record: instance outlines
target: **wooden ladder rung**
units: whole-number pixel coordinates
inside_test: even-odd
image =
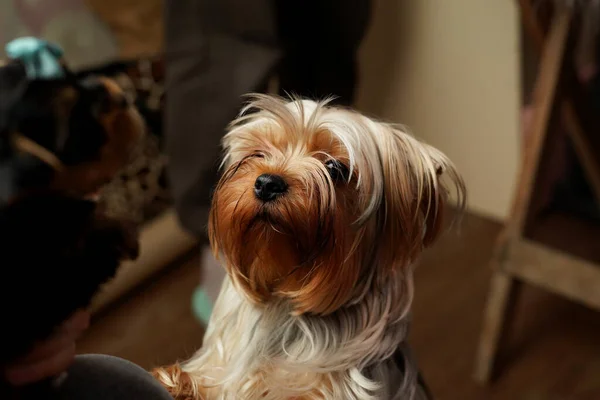
[[[547,247],[526,239],[522,239],[512,244],[509,257],[510,261],[503,265],[504,270],[521,280],[533,285],[538,286],[554,293],[561,295],[574,301],[600,310],[600,268],[594,263]]]

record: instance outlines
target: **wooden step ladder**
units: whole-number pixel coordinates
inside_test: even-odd
[[[567,57],[574,21],[574,11],[569,8],[555,8],[546,31],[530,0],[519,0],[525,32],[533,42],[540,56],[533,94],[533,118],[522,150],[522,163],[510,215],[499,237],[490,263],[493,271],[486,307],[484,312],[474,374],[475,380],[485,384],[494,376],[497,357],[503,346],[514,314],[517,295],[522,284],[532,284],[593,308],[600,310],[600,231],[581,222],[574,222],[568,227],[582,235],[597,235],[597,251],[590,258],[588,249],[576,249],[572,251],[561,246],[561,241],[538,241],[533,234],[527,234],[528,221],[535,218],[536,209],[535,188],[538,172],[543,172],[544,158],[544,147],[552,137],[548,134],[551,121],[558,121],[567,133],[597,201],[600,200],[600,160],[595,143],[600,135],[600,131],[594,136],[584,130],[573,101],[566,89],[565,76],[573,69]],[[546,222],[547,229],[558,226]]]

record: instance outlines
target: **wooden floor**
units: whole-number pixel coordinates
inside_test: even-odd
[[[490,275],[487,263],[499,226],[483,218],[466,215],[458,233],[450,233],[425,255],[416,273],[416,295],[411,341],[425,377],[437,400],[600,400],[600,314],[531,287],[526,287],[519,303],[516,320],[506,356],[504,373],[488,388],[478,386],[471,377],[482,312]],[[172,269],[131,297],[96,319],[87,335],[81,340],[79,351],[108,353],[130,359],[146,368],[187,357],[201,342],[203,328],[192,317],[190,303],[191,294],[199,280],[200,259],[196,256]]]

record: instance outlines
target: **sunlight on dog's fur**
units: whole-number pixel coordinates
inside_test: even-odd
[[[224,136],[224,172],[214,194],[209,227],[210,240],[215,256],[220,257],[228,273],[211,317],[202,348],[185,363],[155,370],[155,375],[177,399],[408,399],[422,396],[417,380],[417,367],[405,349],[413,291],[413,265],[422,250],[433,243],[441,231],[447,193],[440,176],[446,174],[457,191],[458,207],[464,206],[465,186],[455,167],[439,150],[422,143],[397,127],[372,120],[351,110],[332,107],[323,102],[294,99],[289,101],[257,94]],[[398,367],[397,354],[404,358]]]

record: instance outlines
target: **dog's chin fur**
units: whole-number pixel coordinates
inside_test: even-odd
[[[295,98],[289,101],[258,94],[243,111],[224,139],[224,173],[214,193],[208,233],[216,256],[221,258],[228,273],[211,317],[202,348],[183,365],[154,371],[157,377],[178,398],[219,399],[371,399],[412,398],[417,391],[415,363],[406,358],[401,372],[391,358],[405,344],[413,292],[412,266],[423,249],[433,243],[441,230],[447,192],[440,178],[445,173],[457,190],[459,207],[464,205],[465,187],[453,164],[439,151],[420,142],[399,128],[370,119],[353,111]],[[256,177],[266,173],[282,176],[289,188],[274,201],[262,202],[254,194]],[[329,174],[327,160],[337,160],[348,173]]]

